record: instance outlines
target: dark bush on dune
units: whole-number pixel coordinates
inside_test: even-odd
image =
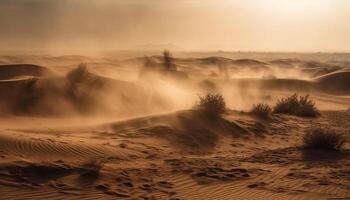
[[[216,118],[220,117],[221,114],[225,113],[226,109],[226,104],[224,99],[222,95],[220,94],[208,94],[204,96],[199,96],[199,101],[195,106],[196,111],[197,111],[202,115],[209,118]]]
[[[175,63],[171,53],[167,50],[164,50],[160,62],[156,58],[152,57],[145,57],[145,61],[143,66],[140,71],[140,75],[139,73],[140,78],[148,78],[153,79],[155,74],[156,75],[161,75],[161,76],[179,80],[186,80],[189,78],[188,75],[184,71],[178,70],[177,66]]]
[[[256,105],[253,105],[253,107],[250,112],[252,114],[258,117],[265,119],[269,119],[271,118],[272,110],[272,109],[268,104],[264,103],[260,103]]]
[[[1,106],[3,110],[17,114],[24,115],[38,115],[64,114],[77,111],[84,114],[98,112],[102,109],[108,109],[104,101],[101,101],[101,96],[103,99],[105,92],[108,87],[109,79],[95,75],[89,72],[85,64],[82,64],[68,73],[65,78],[57,77],[48,78],[44,79],[34,78],[23,80],[16,80],[10,88],[5,91],[9,94],[3,97],[3,104],[1,101]],[[64,109],[59,107],[64,105]]]
[[[18,95],[13,109],[15,113],[29,113],[35,111],[34,107],[39,103],[40,99],[42,99],[43,95],[43,91],[37,86],[38,79],[34,78],[26,80],[20,85],[20,87],[18,93]]]
[[[309,95],[303,96],[299,96],[295,94],[289,97],[280,99],[275,106],[273,110],[274,113],[281,113],[294,115],[304,117],[316,117],[320,115],[320,114],[314,103],[310,98],[309,100]]]
[[[340,150],[346,142],[344,136],[340,134],[338,134],[335,130],[329,129],[315,128],[314,128],[307,130],[307,131],[303,138],[303,144],[305,149],[314,149],[333,150]]]
[[[173,58],[171,52],[168,50],[164,50],[163,53],[164,65],[165,69],[171,71],[175,71],[177,70],[176,66],[173,62]]]
[[[104,86],[105,85],[105,81],[99,77],[96,76],[88,72],[86,64],[80,64],[78,67],[69,72],[66,76],[68,83],[65,92],[66,92],[66,96],[71,103],[77,108],[77,110],[83,113],[91,112],[98,107],[100,101],[99,98],[100,97],[99,93]]]
[[[83,63],[81,64],[76,68],[69,72],[66,77],[67,77],[67,79],[71,82],[81,82],[88,77],[88,72],[86,64]]]

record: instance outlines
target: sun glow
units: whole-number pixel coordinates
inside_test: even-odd
[[[131,49],[142,46],[157,46],[161,44],[170,44],[178,49],[187,50],[220,50],[263,51],[348,51],[350,40],[349,12],[350,0],[208,0],[183,0],[179,1],[163,0],[127,0],[47,1],[38,0],[14,1],[0,1],[0,47],[7,49],[18,48],[31,49],[35,48],[56,49],[80,49],[88,50],[111,49]],[[29,29],[31,34],[27,34]]]
[[[279,1],[273,0],[257,0],[257,7],[263,11],[266,11],[274,13],[278,13],[285,16],[290,15],[288,16],[294,15],[292,16],[299,14],[314,15],[318,13],[322,13],[328,9],[332,4],[332,0],[277,0]]]

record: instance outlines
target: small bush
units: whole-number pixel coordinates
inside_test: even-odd
[[[258,117],[265,119],[269,119],[271,118],[272,110],[272,109],[268,104],[264,103],[259,103],[261,104],[253,105],[253,107],[250,112],[252,114]]]
[[[19,94],[17,98],[16,102],[14,106],[14,111],[18,113],[29,113],[35,110],[35,107],[43,97],[44,93],[41,88],[38,87],[38,79],[34,78],[26,80],[21,84],[21,85],[19,89]]]
[[[87,78],[89,73],[87,69],[87,65],[83,63],[76,68],[69,72],[66,77],[67,77],[67,79],[73,83],[80,82],[81,82]]]
[[[296,94],[286,98],[282,98],[282,99],[278,101],[274,108],[273,112],[276,113],[283,113],[288,114],[305,117],[316,117],[320,115],[320,114],[314,103],[310,98],[309,100],[309,95],[303,96],[299,96]]]
[[[90,73],[87,69],[86,64],[80,64],[79,66],[71,71],[67,74],[66,79],[68,80],[66,86],[65,90],[65,94],[67,98],[76,108],[79,112],[83,113],[87,113],[95,111],[102,103],[99,98],[107,82],[102,78]]]
[[[177,69],[176,70],[176,65],[174,64],[172,55],[170,51],[168,50],[164,50],[163,52],[164,66],[166,70],[173,71],[173,70],[176,71]]]
[[[204,96],[199,96],[199,102],[195,105],[195,109],[200,113],[206,116],[206,117],[215,118],[219,117],[221,114],[225,113],[226,109],[226,104],[224,99],[222,95],[220,94],[208,94]]]
[[[345,143],[345,139],[343,135],[337,133],[333,130],[332,129],[312,128],[307,131],[303,138],[304,148],[309,149],[314,149],[335,150],[340,150],[343,146]]]

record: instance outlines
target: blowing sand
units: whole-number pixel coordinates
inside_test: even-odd
[[[350,125],[350,65],[343,55],[324,54],[231,54],[223,56],[194,53],[180,54],[168,64],[164,63],[162,56],[119,58],[112,57],[56,56],[0,56],[0,64],[0,111],[0,194],[3,199],[197,199],[346,199],[350,199],[350,147],[349,143]],[[266,103],[272,106],[280,99],[294,93],[310,95],[321,115],[314,118],[293,116],[286,114],[272,114],[271,119],[261,119],[248,112],[253,104]],[[301,147],[304,134],[309,127],[330,127],[343,134],[347,141],[341,151],[317,150],[306,150]],[[223,95],[229,110],[218,119],[212,120],[198,114],[193,108],[199,96],[208,93],[219,93]]]

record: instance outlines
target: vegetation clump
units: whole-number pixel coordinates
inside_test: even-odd
[[[263,119],[270,119],[272,114],[272,109],[269,104],[264,103],[260,103],[256,105],[253,105],[253,107],[250,112],[252,114]]]
[[[30,113],[34,111],[36,106],[43,97],[44,94],[41,88],[38,87],[38,79],[36,78],[33,78],[26,80],[21,84],[16,102],[14,106],[14,111],[17,113]]]
[[[73,83],[80,82],[81,82],[87,78],[89,74],[89,73],[87,69],[87,65],[83,63],[76,68],[69,72],[66,77],[67,77],[67,79]]]
[[[306,134],[303,137],[303,144],[305,149],[314,149],[333,150],[339,150],[342,148],[346,141],[343,135],[342,135],[331,129],[317,128],[313,128],[308,130],[307,130]]]
[[[168,50],[164,50],[163,53],[164,64],[165,70],[170,71],[177,71],[176,66],[173,61],[173,57],[170,51]]]
[[[95,110],[99,104],[99,94],[102,90],[106,82],[101,78],[90,73],[87,68],[86,64],[80,64],[78,67],[69,72],[66,76],[67,81],[67,85],[65,89],[66,96],[71,103],[76,107],[79,112],[87,113]]]
[[[309,97],[309,95],[303,96],[298,96],[297,94],[293,94],[292,96],[285,98],[280,99],[275,106],[273,110],[274,113],[282,113],[287,114],[304,117],[316,117],[320,115],[320,114],[314,102]]]
[[[197,111],[204,116],[211,118],[216,118],[220,117],[221,114],[225,113],[226,109],[226,104],[224,99],[222,95],[220,94],[208,94],[204,96],[199,96],[199,101],[195,106],[196,111]]]
[[[171,53],[169,50],[164,50],[160,59],[153,57],[145,57],[144,60],[144,64],[139,73],[140,78],[145,79],[152,79],[156,76],[160,75],[162,77],[167,77],[178,80],[185,80],[189,79],[188,75],[184,71],[178,70],[177,66]]]

